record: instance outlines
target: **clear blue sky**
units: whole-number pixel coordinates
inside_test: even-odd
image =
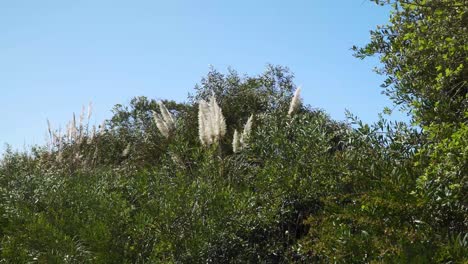
[[[365,44],[369,39],[369,30],[388,20],[388,9],[376,6],[368,0],[290,0],[192,1],[172,0],[168,1],[146,0],[125,1],[109,0],[83,0],[79,1],[45,0],[37,1],[11,0],[0,2],[0,146],[9,143],[20,150],[25,145],[44,143],[47,117],[55,126],[64,125],[74,112],[79,112],[83,104],[94,102],[96,123],[110,116],[112,105],[119,103],[128,103],[133,96],[143,95],[153,98],[164,98],[184,101],[187,95],[208,71],[210,65],[223,72],[230,66],[240,73],[257,74],[263,71],[267,63],[287,66],[296,74],[296,83],[303,86],[304,103],[324,109],[334,118],[343,120],[347,108],[367,122],[375,121],[382,107],[392,105],[380,92],[381,77],[372,72],[377,60],[362,61],[352,57],[351,45]]]

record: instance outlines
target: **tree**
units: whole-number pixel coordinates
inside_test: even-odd
[[[466,119],[465,115],[468,105],[467,97],[468,65],[468,0],[372,0],[379,4],[391,4],[393,8],[390,18],[390,24],[383,26],[378,26],[376,30],[371,31],[371,42],[362,48],[354,47],[355,54],[359,59],[378,54],[383,65],[377,72],[388,76],[383,85],[386,94],[390,96],[396,104],[409,107],[415,118],[423,126],[433,123],[456,122]]]
[[[385,92],[397,104],[409,110],[413,115],[415,123],[421,126],[425,141],[420,143],[424,146],[417,152],[417,160],[414,165],[422,169],[415,192],[424,208],[424,219],[447,241],[456,237],[462,237],[468,231],[467,222],[468,209],[466,203],[468,188],[468,144],[467,140],[468,102],[468,0],[372,0],[380,5],[391,4],[393,9],[390,18],[390,25],[380,26],[371,33],[372,40],[363,48],[354,47],[355,54],[359,59],[378,54],[383,66],[378,72],[387,76],[383,85]]]

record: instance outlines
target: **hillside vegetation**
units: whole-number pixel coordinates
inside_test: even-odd
[[[466,263],[468,259],[467,179],[468,165],[467,28],[468,6],[464,0],[426,0],[395,3],[389,25],[373,30],[371,42],[363,48],[355,47],[356,57],[379,56],[384,67],[378,71],[388,78],[384,85],[389,96],[413,116],[413,124],[386,121],[387,108],[375,124],[366,124],[348,112],[347,122],[333,121],[325,112],[303,103],[292,75],[287,68],[271,65],[259,76],[242,76],[231,70],[226,75],[212,69],[184,103],[135,96],[128,105],[115,105],[112,118],[96,128],[89,125],[91,110],[73,118],[63,132],[49,125],[50,142],[45,146],[36,146],[26,153],[7,150],[0,164],[0,263]]]

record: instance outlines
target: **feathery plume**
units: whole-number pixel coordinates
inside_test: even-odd
[[[93,107],[92,102],[89,102],[88,107],[87,117],[88,121],[90,120],[92,113]]]
[[[211,114],[212,126],[213,126],[216,140],[218,140],[226,134],[226,124],[225,119],[222,113],[222,109],[219,106],[216,101],[216,100],[214,93],[210,99],[210,105],[211,109],[210,110]]]
[[[71,132],[71,123],[70,120],[67,124],[66,129],[66,136],[68,141],[72,140],[71,139],[71,135],[72,137]]]
[[[200,140],[203,145],[210,145],[215,142],[219,141],[226,133],[226,122],[221,109],[217,103],[214,94],[210,99],[208,104],[205,100],[200,100],[199,105],[199,117],[198,115],[199,123],[199,134]]]
[[[301,87],[297,88],[291,101],[288,113],[288,116],[292,116],[292,115],[299,107],[301,103],[300,93],[301,91]]]
[[[163,103],[164,102],[159,101],[158,103],[162,118],[166,124],[166,125],[170,131],[175,129],[175,122],[173,117],[172,114],[171,114]]]
[[[124,150],[123,149],[122,155],[123,157],[127,157],[130,151],[131,145],[129,142]]]
[[[210,96],[209,105],[209,118],[208,116],[210,126],[211,126],[211,136],[213,141],[217,141],[219,129],[219,123],[217,122],[218,118],[218,113],[216,107],[216,101],[214,98],[214,94],[211,98]]]
[[[164,137],[168,138],[170,135],[170,130],[167,125],[164,121],[162,117],[157,113],[153,111],[153,117],[155,122],[158,129]]]
[[[243,132],[240,139],[240,144],[241,142],[242,148],[243,148],[247,146],[249,140],[252,127],[253,119],[253,115],[251,115],[248,119],[245,125],[244,126]]]
[[[235,153],[239,152],[241,149],[241,144],[239,134],[237,130],[234,131],[232,146],[234,154]]]
[[[205,145],[209,145],[213,142],[211,142],[212,127],[210,121],[210,108],[207,102],[203,100],[200,100],[199,103],[198,121],[199,125],[199,138],[202,144]]]
[[[48,131],[50,139],[52,139],[52,127],[50,122],[49,119],[47,119]]]
[[[153,112],[153,117],[155,122],[158,129],[165,138],[169,138],[175,129],[175,122],[172,116],[172,115],[161,101],[158,102],[158,103],[161,114],[159,114],[154,111]]]
[[[76,140],[77,134],[76,122],[76,118],[75,113],[73,113],[73,117],[70,129],[71,129],[71,138],[72,140]]]
[[[85,115],[85,107],[83,104],[82,108],[79,118],[79,134],[80,138],[83,132],[84,121]]]

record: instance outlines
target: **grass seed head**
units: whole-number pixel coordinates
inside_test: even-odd
[[[245,148],[247,146],[250,136],[252,128],[253,122],[253,115],[251,115],[248,119],[245,125],[244,126],[243,132],[240,139],[240,142],[242,146],[242,148]]]
[[[172,131],[175,129],[175,123],[174,119],[172,115],[163,103],[164,102],[159,101],[158,103],[162,118],[169,130]]]
[[[158,129],[165,138],[168,138],[170,135],[170,130],[163,118],[157,113],[153,111],[153,117],[155,122]]]
[[[199,138],[202,144],[206,146],[206,145],[210,145],[212,140],[212,127],[210,119],[210,108],[207,102],[203,100],[200,100],[199,103],[198,121],[199,125]]]
[[[294,112],[300,107],[301,103],[301,96],[300,98],[301,87],[297,88],[291,101],[288,113],[288,117],[289,115],[291,117]]]
[[[237,130],[234,131],[232,146],[234,154],[235,153],[239,152],[241,149],[240,137],[239,134]]]

